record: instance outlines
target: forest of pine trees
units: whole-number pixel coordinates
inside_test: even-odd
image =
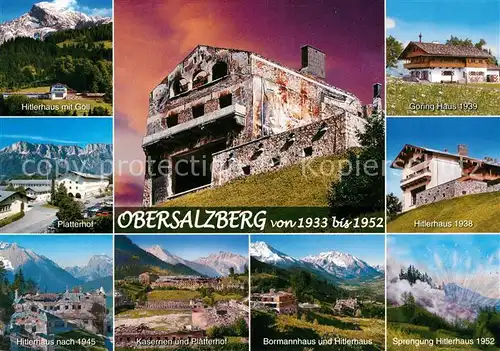
[[[15,90],[28,87],[47,85],[57,82],[62,83],[79,92],[93,92],[106,93],[110,102],[112,98],[112,50],[103,43],[112,41],[112,24],[107,24],[90,28],[64,31],[52,34],[43,41],[30,38],[19,37],[8,41],[1,45],[0,56],[0,89],[7,90]]]
[[[401,280],[407,280],[410,284],[411,285],[415,284],[417,280],[427,283],[432,286],[433,286],[432,278],[425,273],[422,273],[417,269],[413,266],[411,264],[405,272],[402,268],[398,278]]]

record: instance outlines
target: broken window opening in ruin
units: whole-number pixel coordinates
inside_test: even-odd
[[[279,166],[281,163],[281,158],[280,156],[276,156],[271,159],[271,163],[273,167]]]
[[[200,72],[197,72],[193,79],[193,89],[196,88],[197,88],[207,83],[208,83],[208,76],[207,72],[203,71],[198,71]]]
[[[228,68],[227,63],[220,61],[219,60],[212,68],[212,80],[215,80],[223,77],[227,75],[228,73]]]
[[[263,143],[259,143],[255,149],[254,148],[254,152],[251,157],[251,160],[254,160],[258,158],[264,151],[264,147]]]
[[[166,118],[166,124],[168,128],[170,128],[178,124],[178,114],[172,114]]]
[[[186,80],[182,78],[177,78],[173,83],[172,87],[174,95],[175,96],[187,91],[187,82]]]
[[[223,141],[214,142],[197,149],[196,151],[172,157],[173,170],[172,175],[172,190],[174,194],[181,193],[207,185],[211,184],[212,180],[212,157],[213,153],[221,151],[226,148],[226,140],[221,140]]]
[[[323,137],[325,135],[329,128],[327,124],[324,122],[323,122],[314,136],[313,135],[312,141],[317,141]]]
[[[193,118],[197,118],[203,116],[204,114],[204,104],[200,104],[192,107],[192,112]]]
[[[242,170],[245,175],[249,175],[251,170],[250,165],[244,165],[246,166],[242,167]]]
[[[304,157],[307,157],[312,156],[313,152],[313,150],[312,146],[310,146],[303,149],[304,155]]]
[[[219,98],[219,106],[221,109],[232,105],[232,94],[227,94],[225,95],[221,95]]]

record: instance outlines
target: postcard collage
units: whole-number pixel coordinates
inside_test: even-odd
[[[500,0],[0,0],[0,351],[225,350],[243,351],[398,350],[500,350]]]

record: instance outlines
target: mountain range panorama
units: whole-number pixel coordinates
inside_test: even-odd
[[[60,173],[70,170],[94,174],[111,174],[112,170],[113,150],[113,144],[95,143],[88,144],[83,147],[76,145],[61,145],[38,143],[32,143],[24,141],[19,141],[10,145],[0,149],[0,178],[9,178],[16,175],[23,174],[23,163],[27,160],[34,161],[26,164],[26,172],[33,173],[40,171],[45,173],[48,167],[47,162],[58,169]],[[40,170],[36,169],[38,165]]]
[[[67,267],[65,270],[52,260],[29,249],[24,248],[15,243],[0,242],[0,261],[2,261],[7,271],[7,276],[9,280],[13,279],[14,273],[22,269],[25,279],[31,279],[43,290],[50,292],[62,292],[68,287],[79,286],[89,282],[103,278],[109,277],[109,281],[112,281],[113,267],[112,258],[106,255],[95,255],[89,258],[88,264],[82,267]]]
[[[61,9],[49,2],[34,3],[29,12],[15,19],[0,24],[0,45],[6,41],[19,37],[26,37],[43,39],[52,33],[64,30],[86,28],[113,22],[110,17],[90,16],[84,13],[75,11]]]
[[[372,266],[360,259],[350,254],[334,251],[323,252],[316,255],[310,255],[301,259],[295,258],[276,249],[264,242],[253,242],[250,246],[250,255],[254,258],[262,262],[281,268],[291,269],[295,268],[307,270],[319,276],[333,281],[358,279],[359,280],[369,280],[383,276],[383,268],[379,266]]]
[[[235,273],[243,273],[245,269],[245,265],[248,265],[248,258],[232,253],[220,251],[219,253],[213,253],[206,257],[199,258],[193,261],[186,260],[169,252],[160,246],[156,245],[145,249],[146,251],[152,254],[164,262],[175,265],[176,264],[182,264],[203,275],[211,277],[224,276],[228,276],[230,267],[234,269]]]

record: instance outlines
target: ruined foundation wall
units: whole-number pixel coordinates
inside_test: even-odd
[[[346,116],[342,115],[314,123],[289,131],[255,140],[249,143],[242,145],[214,154],[212,166],[212,186],[220,186],[231,180],[249,175],[272,171],[294,164],[307,159],[321,156],[339,154],[346,151],[345,124]],[[327,129],[322,136],[320,130],[324,123]],[[294,142],[288,142],[292,132],[294,136]]]

